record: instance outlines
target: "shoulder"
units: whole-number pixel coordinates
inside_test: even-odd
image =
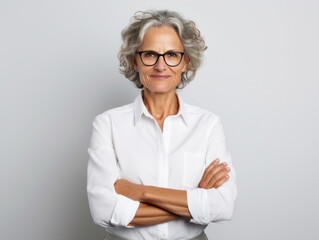
[[[202,121],[204,121],[211,125],[214,125],[219,123],[220,121],[220,117],[216,114],[208,110],[201,107],[195,106],[184,102],[185,111],[186,111],[190,119],[198,119]]]
[[[125,105],[110,109],[107,110],[95,116],[93,123],[94,122],[100,122],[109,123],[111,118],[118,117],[124,117],[125,115],[132,114],[133,112],[133,103],[131,103]]]

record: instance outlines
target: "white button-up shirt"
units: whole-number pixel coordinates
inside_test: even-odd
[[[141,91],[133,103],[106,111],[96,116],[93,122],[93,130],[88,150],[89,158],[87,173],[87,188],[90,211],[95,223],[105,227],[107,231],[126,239],[188,239],[199,235],[210,222],[223,222],[231,219],[235,200],[237,196],[236,175],[231,160],[231,156],[226,148],[224,132],[219,117],[204,109],[184,103],[178,94],[179,110],[177,114],[169,116],[165,119],[162,132],[157,122],[147,110],[143,102]],[[149,185],[166,188],[186,190],[188,207],[193,219],[179,219],[155,225],[140,227],[127,226],[134,217],[140,203],[117,193],[114,188],[114,184],[120,177],[136,184]],[[202,189],[197,187],[207,166],[218,157],[221,162],[227,162],[231,170],[229,174],[230,179],[217,189]]]

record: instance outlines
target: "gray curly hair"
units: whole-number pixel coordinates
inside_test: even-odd
[[[142,44],[143,38],[148,29],[152,27],[169,26],[175,29],[184,47],[184,51],[188,55],[190,60],[186,71],[182,73],[181,81],[177,88],[184,88],[188,83],[194,79],[197,70],[200,66],[203,58],[203,52],[208,48],[200,34],[200,32],[196,27],[193,21],[184,19],[179,13],[167,10],[151,10],[147,11],[139,11],[134,14],[130,21],[130,23],[121,33],[123,42],[120,50],[118,54],[118,58],[120,62],[120,72],[123,74],[139,88],[144,88],[139,78],[139,73],[134,70],[132,59],[135,56],[137,48]]]

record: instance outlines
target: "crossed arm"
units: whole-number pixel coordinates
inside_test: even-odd
[[[117,161],[114,147],[112,141],[112,131],[110,128],[110,119],[108,115],[98,115],[93,122],[93,130],[88,151],[90,157],[87,170],[87,189],[90,211],[95,224],[105,227],[110,225],[119,226],[144,226],[161,223],[177,219],[187,219],[191,222],[199,224],[207,224],[210,222],[221,222],[231,220],[235,200],[237,195],[236,180],[236,175],[231,163],[231,157],[226,148],[224,135],[222,126],[218,120],[213,126],[208,141],[207,153],[206,155],[208,159],[220,158],[222,162],[227,162],[228,166],[233,170],[226,169],[226,165],[221,164],[214,162],[207,167],[199,184],[196,188],[190,189],[186,191],[134,184],[122,179],[117,180],[120,175],[120,170]]]
[[[128,226],[143,226],[161,223],[181,218],[192,218],[187,203],[187,192],[184,190],[179,190],[150,186],[146,186],[132,183],[124,179],[120,179],[115,182],[114,186],[117,193],[125,196],[133,200],[139,201],[140,204],[135,216]],[[198,187],[203,189],[218,188],[224,184],[229,178],[230,169],[225,162],[220,164],[218,158],[206,168]]]

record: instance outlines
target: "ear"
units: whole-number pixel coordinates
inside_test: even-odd
[[[131,61],[133,65],[135,71],[138,72],[138,70],[137,61],[135,56],[134,55],[131,59]]]
[[[182,70],[182,72],[184,72],[188,69],[188,65],[190,60],[189,56],[186,54],[185,53],[184,58]]]

